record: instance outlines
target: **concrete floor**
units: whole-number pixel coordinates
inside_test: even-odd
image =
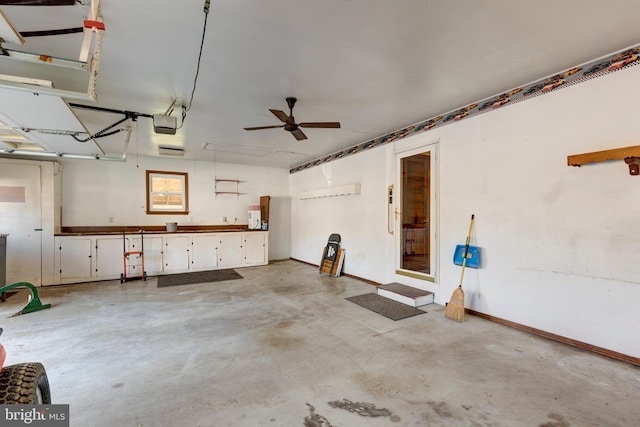
[[[30,361],[44,362],[48,373],[54,402],[70,404],[71,426],[109,427],[194,426],[301,426],[305,427],[402,426],[640,426],[640,369],[471,316],[462,324],[445,319],[441,305],[423,306],[429,313],[394,322],[343,299],[375,290],[371,285],[347,277],[333,278],[319,274],[316,268],[293,261],[282,261],[263,267],[238,269],[245,279],[216,283],[157,288],[155,278],[124,284],[114,281],[44,288],[39,294],[44,303],[53,303],[52,309],[5,319],[24,305],[26,294],[16,294],[0,305],[3,333],[1,338],[8,351],[8,364]]]

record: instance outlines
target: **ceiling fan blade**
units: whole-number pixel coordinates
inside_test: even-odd
[[[244,128],[244,130],[249,130],[247,131],[255,130],[268,129],[277,128],[281,128],[285,126],[283,125],[276,125],[274,126],[268,126],[250,127]]]
[[[291,132],[296,139],[298,141],[307,139],[307,136],[299,129],[295,129],[297,130],[291,131]]]
[[[287,114],[280,110],[269,109],[276,117],[284,123],[286,123],[289,117]]]
[[[339,122],[307,122],[305,123],[300,123],[298,126],[305,128],[339,128],[341,127]]]

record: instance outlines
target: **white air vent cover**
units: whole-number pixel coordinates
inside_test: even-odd
[[[159,146],[159,154],[162,155],[185,156],[184,155],[185,152],[183,148],[175,147],[163,146]]]

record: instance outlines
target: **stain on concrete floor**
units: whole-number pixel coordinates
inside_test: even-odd
[[[315,412],[315,407],[306,402],[306,404],[309,408],[310,414],[304,418],[304,427],[338,427],[332,425],[325,417]]]
[[[540,427],[570,427],[570,423],[566,421],[562,415],[555,413],[548,413],[548,418],[552,420],[542,424],[540,424]]]
[[[400,421],[400,417],[396,416],[389,410],[385,408],[377,408],[374,403],[360,402],[353,402],[348,399],[343,398],[343,401],[332,401],[327,403],[334,408],[343,409],[364,417],[390,417],[392,421],[396,422]]]

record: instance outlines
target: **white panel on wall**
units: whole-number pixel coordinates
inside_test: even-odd
[[[299,193],[299,199],[302,200],[317,198],[332,197],[355,195],[360,194],[360,183],[354,183],[356,184],[351,184],[339,186],[324,188],[314,190],[304,191]]]

